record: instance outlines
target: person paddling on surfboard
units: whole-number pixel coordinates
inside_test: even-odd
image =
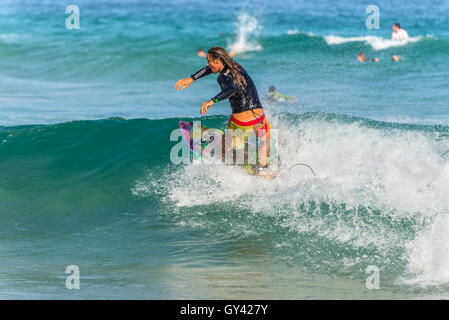
[[[254,83],[243,67],[231,58],[224,48],[217,46],[209,49],[206,56],[207,60],[207,65],[187,78],[177,81],[176,86],[177,90],[183,90],[196,80],[212,73],[220,73],[217,79],[222,91],[213,98],[202,104],[201,110],[201,114],[205,114],[211,106],[220,101],[228,99],[232,110],[232,114],[228,124],[228,129],[238,130],[239,129],[244,132],[249,129],[258,137],[259,145],[260,146],[258,156],[259,163],[258,174],[264,175],[264,172],[269,173],[268,164],[270,134],[271,126],[264,113],[263,107],[261,103]]]

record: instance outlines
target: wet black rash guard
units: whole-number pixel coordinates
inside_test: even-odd
[[[217,77],[217,81],[221,87],[222,91],[213,98],[211,100],[215,102],[221,101],[229,98],[229,100],[233,114],[255,109],[258,108],[263,108],[261,103],[254,83],[245,70],[241,66],[241,73],[247,82],[246,91],[238,85],[236,86],[234,83],[232,74],[226,65]],[[190,76],[194,80],[196,80],[212,73],[210,66],[206,66]]]

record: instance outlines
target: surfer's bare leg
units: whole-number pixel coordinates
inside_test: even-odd
[[[267,133],[267,134],[260,138],[259,141],[258,155],[259,161],[259,166],[263,167],[268,165],[269,151],[270,153],[269,146],[269,133]]]
[[[264,167],[268,165],[268,161],[270,153],[270,131],[271,131],[269,126],[267,126],[265,120],[264,125],[268,129],[262,128],[258,129],[257,128],[256,133],[258,137],[258,144],[259,142],[258,153],[259,165],[260,167]]]

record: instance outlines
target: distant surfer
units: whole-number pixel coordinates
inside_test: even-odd
[[[392,36],[392,40],[397,41],[404,41],[408,40],[409,37],[407,32],[403,29],[401,27],[399,23],[395,23],[392,28],[393,30]]]
[[[200,57],[206,57],[206,55],[203,49],[202,48],[198,48],[197,51],[197,56]]]
[[[201,109],[201,114],[205,114],[211,106],[220,101],[228,99],[232,110],[232,114],[228,124],[228,129],[238,130],[239,129],[244,132],[249,129],[258,137],[259,145],[258,162],[258,175],[267,175],[272,174],[268,168],[269,162],[268,160],[271,125],[266,117],[255,86],[253,81],[242,66],[233,60],[229,55],[224,48],[217,46],[209,49],[206,57],[207,61],[207,65],[189,77],[177,81],[176,86],[177,90],[183,90],[196,80],[212,73],[220,73],[217,79],[222,91],[208,101],[203,103]]]
[[[407,32],[403,29],[401,27],[399,23],[395,23],[392,28],[393,29],[392,38],[393,41],[407,41],[409,37]],[[400,59],[400,57],[396,55],[393,55],[392,57],[392,61],[394,62],[398,62]]]
[[[363,63],[364,62],[379,62],[379,58],[375,57],[377,58],[367,58],[365,54],[366,53],[361,52],[357,55],[357,59],[358,61]]]
[[[275,102],[297,102],[298,100],[295,96],[291,96],[279,93],[274,85],[270,85],[268,91],[267,97],[270,101]]]

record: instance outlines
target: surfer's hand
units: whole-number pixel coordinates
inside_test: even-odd
[[[188,78],[182,79],[176,82],[176,86],[175,84],[176,90],[180,90],[179,89],[183,90],[189,86],[193,81],[192,77],[190,77]]]
[[[202,104],[201,110],[201,114],[205,114],[207,112],[208,108],[209,108],[215,103],[211,100],[209,100],[209,101]]]

